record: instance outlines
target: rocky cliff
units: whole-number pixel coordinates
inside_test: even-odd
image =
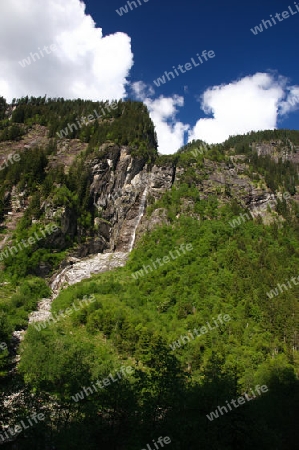
[[[156,226],[168,222],[166,208],[152,208],[149,215],[147,207],[156,203],[167,192],[183,183],[197,189],[202,200],[216,195],[222,204],[234,200],[243,207],[251,209],[264,205],[271,205],[274,196],[261,174],[249,172],[245,154],[236,155],[233,151],[225,151],[225,157],[219,160],[212,155],[213,147],[205,152],[199,163],[197,157],[189,158],[187,162],[175,157],[156,157],[150,160],[145,153],[132,151],[132,146],[107,142],[87,153],[87,145],[78,139],[59,139],[55,142],[47,136],[46,127],[34,125],[16,142],[0,143],[0,156],[7,157],[7,151],[20,154],[30,148],[33,152],[41,146],[56,148],[48,156],[47,172],[55,172],[60,167],[67,176],[79,156],[84,154],[83,165],[88,174],[87,203],[92,222],[88,229],[79,221],[78,210],[70,202],[54,203],[55,194],[42,199],[41,206],[42,221],[57,221],[60,229],[48,238],[49,243],[57,251],[68,249],[68,256],[60,265],[60,270],[77,263],[80,259],[93,255],[117,252],[121,254],[127,254],[142,235]],[[5,193],[6,208],[2,227],[7,230],[0,243],[2,247],[10,244],[12,235],[20,219],[28,208],[32,197],[28,194],[26,185],[21,188],[14,186]],[[279,157],[297,162],[298,148],[290,142],[285,148],[280,141],[254,143],[252,147],[260,156],[267,155],[275,160]],[[192,199],[182,199],[178,214],[186,212],[192,215]],[[52,270],[49,264],[41,263],[36,275],[48,276]],[[265,207],[261,214],[265,221],[270,220]],[[38,219],[32,217],[32,223],[39,223]],[[58,188],[62,185],[57,183],[53,186]]]

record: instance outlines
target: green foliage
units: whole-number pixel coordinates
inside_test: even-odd
[[[224,142],[224,148],[228,149],[237,145],[245,146],[243,148],[247,148],[253,143],[268,141],[276,141],[280,140],[286,143],[290,141],[295,145],[299,145],[299,130],[274,129],[276,130],[266,130],[255,132],[250,132],[245,135],[232,136]],[[241,146],[237,148],[240,150]]]
[[[6,331],[5,333],[11,332],[16,329],[21,329],[27,326],[28,318],[28,314],[32,311],[36,309],[37,303],[41,298],[50,296],[50,289],[42,278],[32,277],[25,280],[21,281],[14,294],[10,298],[1,300],[1,304],[3,313],[2,319],[5,323],[4,328]]]
[[[45,203],[55,208],[58,223],[60,210],[67,209],[76,227],[68,242],[61,243],[63,234],[59,229],[57,239],[44,239],[6,259],[1,281],[9,278],[10,284],[1,286],[0,338],[8,342],[12,330],[26,328],[29,314],[41,298],[50,297],[49,289],[43,280],[29,275],[37,273],[42,263],[54,269],[65,256],[64,251],[80,240],[93,236],[94,208],[90,192],[93,176],[89,162],[95,157],[105,159],[108,149],[99,154],[97,147],[108,140],[121,145],[130,145],[131,154],[143,164],[147,162],[175,170],[184,169],[179,181],[147,209],[148,220],[158,207],[166,213],[167,223],[145,234],[131,254],[125,267],[98,275],[62,290],[52,304],[52,312],[61,318],[55,323],[49,323],[39,329],[30,324],[22,344],[17,380],[32,409],[42,407],[46,414],[44,426],[17,440],[21,450],[50,448],[69,449],[129,449],[143,448],[161,435],[171,437],[173,449],[250,450],[255,447],[267,450],[296,450],[298,446],[297,424],[299,397],[298,377],[299,373],[299,287],[295,285],[271,298],[266,293],[298,274],[299,236],[299,207],[278,200],[276,211],[287,220],[265,226],[259,220],[249,220],[234,229],[230,224],[234,216],[244,213],[228,186],[223,186],[226,204],[215,194],[200,192],[197,187],[207,178],[206,159],[212,167],[230,165],[229,155],[241,153],[247,155],[248,175],[261,174],[274,192],[285,190],[294,194],[298,180],[297,167],[290,163],[257,156],[250,144],[266,139],[298,142],[298,132],[275,130],[233,137],[222,145],[206,146],[200,141],[193,141],[173,155],[157,155],[156,135],[145,106],[138,102],[119,101],[116,108],[101,120],[72,131],[67,138],[78,138],[89,144],[86,152],[78,156],[66,173],[61,165],[51,169],[48,163],[57,150],[54,138],[47,148],[23,151],[21,161],[1,172],[0,216],[6,207],[4,192],[13,186],[25,190],[29,205],[13,236],[13,245],[41,230],[47,214]],[[104,106],[102,102],[51,100],[24,97],[19,100],[11,124],[0,117],[0,130],[8,132],[8,127],[39,124],[49,125],[51,137],[82,115]],[[270,392],[210,422],[205,415],[258,385],[266,384]],[[134,367],[133,374],[83,396],[82,401],[74,401],[73,396],[119,370],[122,365]],[[8,352],[0,356],[0,375],[3,380],[8,370]],[[94,295],[95,301],[75,309],[71,305]],[[193,329],[201,329],[211,323],[213,328],[197,337]],[[1,421],[8,423],[8,413],[2,408]],[[229,315],[230,321],[218,321],[218,315]],[[71,307],[71,315],[60,314]],[[192,244],[192,250],[184,250],[187,244]],[[169,262],[159,263],[166,255]],[[25,411],[22,403],[17,414]],[[32,225],[32,218],[40,221]]]
[[[20,154],[20,160],[7,165],[4,170],[0,171],[0,184],[1,182],[0,192],[3,196],[6,190],[15,185],[19,190],[23,190],[25,186],[29,193],[34,192],[37,186],[42,183],[45,177],[45,169],[48,163],[47,157],[43,149],[35,148],[37,149],[27,149]]]
[[[25,134],[25,130],[20,126],[16,124],[12,124],[11,126],[5,127],[3,131],[0,134],[0,142],[3,141],[12,140],[10,141],[18,140]]]
[[[156,134],[146,106],[139,102],[132,101],[96,102],[78,99],[74,100],[33,98],[25,98],[17,99],[15,109],[11,119],[15,123],[23,123],[31,126],[35,124],[45,125],[49,127],[49,138],[56,138],[61,131],[65,130],[65,137],[69,139],[77,138],[89,144],[91,149],[109,140],[122,145],[133,145],[135,155],[143,155],[148,152],[151,158],[156,154],[157,144]],[[87,118],[92,114],[94,118],[91,122]],[[110,109],[115,103],[116,107]]]
[[[0,96],[0,120],[3,120],[5,117],[5,113],[8,105],[7,104],[6,99],[2,96]]]
[[[267,186],[274,192],[280,191],[288,192],[292,195],[296,194],[296,187],[299,183],[298,169],[297,165],[289,161],[283,161],[280,159],[276,162],[272,157],[268,156],[259,157],[256,152],[252,151],[248,158],[248,162],[250,165],[250,172],[256,172],[262,175],[265,179]]]
[[[70,403],[70,397],[95,380],[95,373],[105,377],[115,366],[116,360],[129,361],[135,368],[133,376],[123,385],[108,387],[107,391],[91,395],[80,403],[80,411],[86,420],[95,420],[96,411],[100,416],[109,409],[107,420],[96,422],[107,431],[110,443],[127,442],[127,448],[140,447],[150,440],[153,429],[158,429],[157,434],[171,435],[178,448],[198,449],[198,442],[204,448],[234,448],[232,443],[237,441],[238,448],[250,449],[261,437],[254,427],[271,430],[262,437],[262,448],[269,449],[275,445],[280,450],[284,450],[287,438],[281,438],[292,434],[292,425],[280,417],[281,425],[273,426],[278,421],[272,415],[273,405],[281,398],[295,414],[298,394],[299,345],[297,333],[299,322],[298,285],[271,300],[266,295],[276,284],[297,275],[299,244],[299,237],[291,222],[278,228],[275,224],[268,227],[250,220],[235,230],[229,224],[233,211],[228,204],[219,210],[216,201],[211,210],[211,201],[198,201],[195,191],[183,185],[180,190],[167,193],[160,206],[171,208],[180,199],[191,197],[205,220],[200,221],[183,215],[169,226],[160,227],[145,236],[131,255],[125,268],[95,276],[63,291],[53,303],[53,312],[63,311],[75,301],[92,294],[97,300],[38,333],[31,327],[26,337],[22,362],[22,370],[28,383],[34,388],[55,396],[72,411],[69,427],[80,425],[83,416],[77,414],[77,404]],[[257,400],[206,425],[206,416],[219,405],[246,393],[257,384],[267,384],[270,393]],[[212,325],[220,313],[230,315],[230,321],[220,324],[209,332],[189,341],[172,351],[170,345],[195,328],[199,329],[208,322]],[[146,266],[153,266],[153,262],[184,244],[191,243],[193,249],[164,264],[135,279],[132,275]],[[120,429],[139,430],[131,443],[131,433],[125,438],[122,432],[113,434],[109,425],[117,416],[120,420]],[[113,402],[112,391],[118,400],[116,410],[111,409]],[[105,444],[98,435],[94,442]],[[60,427],[59,437],[66,434]],[[221,430],[221,439],[217,437],[217,430]],[[96,368],[96,361],[104,365]],[[253,417],[255,426],[250,425]]]

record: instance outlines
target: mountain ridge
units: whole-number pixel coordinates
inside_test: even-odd
[[[28,408],[45,413],[45,421],[14,439],[20,449],[73,448],[135,449],[152,440],[153,432],[169,436],[175,449],[252,449],[252,444],[264,449],[296,449],[299,388],[299,321],[298,288],[296,284],[269,300],[268,293],[280,283],[297,274],[299,249],[299,183],[298,174],[299,132],[290,130],[271,130],[232,137],[222,144],[208,145],[201,141],[190,142],[173,155],[159,155],[155,141],[155,133],[147,111],[141,104],[119,102],[111,121],[83,126],[66,139],[57,139],[56,132],[63,122],[76,119],[69,108],[74,107],[77,117],[86,108],[91,110],[94,103],[34,100],[25,100],[8,109],[10,119],[0,117],[0,153],[4,160],[10,152],[20,155],[20,160],[6,165],[0,173],[0,204],[2,251],[19,242],[33,243],[3,260],[0,273],[1,339],[8,343],[8,350],[0,354],[2,394],[0,398],[2,423],[12,426],[23,419]],[[207,415],[229,399],[239,397],[260,383],[270,391],[245,406],[208,424]],[[74,402],[77,393],[121,368],[130,367],[134,370],[128,377]],[[92,294],[94,301],[67,315],[62,313]],[[34,328],[35,320],[47,320],[50,314],[61,319],[50,326]],[[31,240],[51,223],[58,229],[35,243]],[[207,329],[204,324],[215,324],[215,317],[230,317],[229,322]],[[205,329],[197,339],[190,339],[191,330]],[[65,118],[59,117],[62,110],[68,111]],[[23,334],[24,338],[19,347],[18,340]],[[173,346],[181,340],[185,345]]]

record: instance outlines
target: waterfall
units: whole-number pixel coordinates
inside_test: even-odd
[[[50,318],[51,314],[51,306],[52,302],[63,288],[77,283],[84,279],[90,278],[94,274],[102,273],[125,265],[129,254],[132,250],[135,242],[136,234],[137,229],[144,214],[148,190],[148,184],[141,197],[137,216],[134,221],[129,224],[132,226],[132,232],[129,241],[124,247],[125,251],[117,251],[109,253],[101,253],[84,258],[72,265],[68,266],[56,273],[50,285],[52,292],[51,298],[44,298],[39,301],[36,310],[29,315],[29,323],[42,322]],[[14,359],[13,370],[14,371],[20,359],[17,349],[20,342],[23,340],[26,330],[22,330],[13,332],[13,339],[16,350],[16,355]],[[5,396],[5,400],[8,406],[15,396],[20,397],[23,392],[18,392],[11,395]]]
[[[144,214],[148,190],[148,186],[146,186],[141,197],[138,213],[132,226],[132,231],[129,242],[126,246],[125,251],[117,251],[109,253],[105,253],[96,255],[92,255],[77,262],[71,266],[68,266],[58,273],[56,275],[51,284],[51,288],[53,293],[53,299],[58,296],[60,290],[64,285],[68,286],[79,282],[84,279],[90,278],[92,274],[95,274],[108,271],[114,268],[124,266],[126,262],[128,254],[132,251],[135,241],[137,229]]]
[[[144,214],[146,199],[147,198],[148,186],[145,189],[141,198],[138,214],[137,219],[131,238],[129,245],[128,251],[129,253],[132,251],[135,241],[136,233],[137,229],[142,217]]]
[[[59,294],[60,290],[66,287],[77,283],[84,279],[90,278],[94,274],[102,273],[125,265],[127,260],[128,254],[132,251],[135,241],[137,229],[144,214],[148,190],[148,184],[142,193],[137,216],[128,228],[132,227],[129,241],[124,247],[123,251],[119,251],[103,253],[88,256],[73,264],[66,267],[57,273],[56,274],[50,285],[52,291],[52,295],[50,299],[42,299],[38,304],[38,309],[29,315],[29,323],[43,321],[47,319],[51,313],[51,303]]]
[[[64,286],[69,286],[77,283],[84,279],[90,278],[92,274],[102,273],[125,265],[127,259],[128,253],[122,252],[116,252],[112,253],[107,253],[92,255],[72,265],[65,268],[56,275],[50,286],[53,293],[53,299],[57,297],[61,288]]]

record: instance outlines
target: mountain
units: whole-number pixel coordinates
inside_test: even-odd
[[[262,449],[298,449],[299,305],[298,301],[299,203],[299,132],[290,130],[263,131],[232,137],[222,144],[208,145],[201,141],[193,141],[173,155],[160,155],[154,127],[143,103],[130,101],[98,102],[25,97],[8,104],[0,98],[0,215],[1,219],[0,252],[1,349],[0,358],[2,394],[1,403],[2,441],[6,448],[111,449],[160,448],[161,442],[176,449],[252,449],[253,444]],[[33,413],[44,415],[43,419],[33,421]]]

